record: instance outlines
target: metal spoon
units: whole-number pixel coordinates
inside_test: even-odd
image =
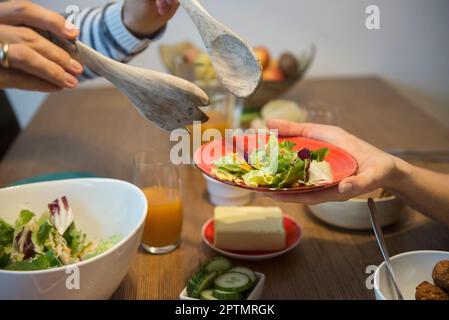
[[[399,287],[392,267],[390,263],[390,260],[386,245],[381,226],[379,224],[376,218],[377,214],[377,210],[373,199],[369,197],[368,202],[368,206],[370,210],[370,218],[371,222],[377,242],[385,262],[386,268],[388,272],[389,277],[393,284],[394,289],[397,300],[404,300],[403,296]]]
[[[261,66],[255,54],[249,45],[227,27],[213,18],[200,3],[198,0],[179,0],[180,3],[189,14],[196,26],[202,38],[206,48],[212,60],[213,65],[221,82],[230,92],[239,97],[246,97],[254,93],[260,84],[262,79],[262,73]]]
[[[51,34],[48,38],[68,52],[76,59],[99,75],[107,79],[128,97],[139,112],[149,120],[153,122],[159,127],[168,131],[183,127],[197,121],[205,122],[209,118],[197,107],[209,105],[209,98],[204,91],[189,81],[170,75],[150,70],[134,67],[118,62],[99,53],[79,41],[74,42],[60,39]]]

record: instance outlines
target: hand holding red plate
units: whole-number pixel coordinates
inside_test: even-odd
[[[273,195],[275,199],[288,202],[297,202],[307,204],[312,204],[331,201],[344,201],[364,193],[369,192],[378,188],[388,188],[394,190],[398,180],[397,173],[397,159],[391,155],[386,153],[340,128],[334,126],[305,123],[302,124],[279,120],[270,120],[267,124],[270,129],[278,129],[280,135],[289,136],[302,136],[306,138],[325,141],[345,150],[351,154],[358,163],[357,174],[343,178],[338,185],[338,188],[331,188],[299,195],[291,195],[277,194]]]
[[[226,142],[225,139],[212,141],[202,146],[195,152],[194,157],[195,164],[203,173],[216,180],[237,187],[247,189],[253,191],[277,194],[295,194],[325,189],[337,185],[339,182],[355,173],[357,169],[357,161],[347,152],[331,144],[324,142],[296,136],[294,137],[279,137],[280,142],[286,140],[294,142],[297,145],[292,149],[298,151],[304,148],[315,150],[322,148],[329,148],[329,154],[324,158],[331,165],[333,176],[333,181],[329,183],[325,183],[315,186],[311,186],[301,185],[296,187],[286,188],[252,187],[246,185],[228,181],[221,180],[212,174],[213,162],[230,152],[235,152],[235,148],[230,147]],[[250,134],[252,135],[243,135],[234,137],[233,142],[240,146],[244,146],[243,152],[250,154],[255,147],[266,144],[269,136],[265,135]]]

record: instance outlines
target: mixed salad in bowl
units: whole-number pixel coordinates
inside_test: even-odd
[[[120,240],[122,236],[115,236],[97,243],[87,240],[86,234],[76,227],[72,210],[66,197],[64,196],[48,204],[48,209],[39,217],[29,210],[22,210],[13,225],[0,218],[0,269],[22,271],[39,270],[68,265],[89,259],[109,249]]]
[[[237,153],[229,153],[213,162],[212,174],[221,180],[228,181],[252,187],[287,188],[297,187],[301,185],[309,186],[313,186],[333,182],[333,176],[330,164],[323,159],[329,154],[328,148],[322,148],[315,150],[304,148],[298,151],[294,150],[296,143],[286,140],[279,142],[275,134],[271,134],[266,145],[261,148],[255,149],[249,154],[247,152]]]

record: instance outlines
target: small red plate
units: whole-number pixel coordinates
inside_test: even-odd
[[[300,227],[293,218],[284,214],[283,218],[284,220],[284,226],[286,233],[286,247],[278,251],[231,251],[221,249],[214,246],[214,218],[210,219],[202,226],[202,238],[206,245],[212,249],[226,256],[233,258],[247,260],[262,260],[276,257],[288,252],[298,245],[302,236],[302,232]]]
[[[254,134],[250,135],[245,135],[235,136],[233,146],[227,145],[225,139],[212,141],[203,145],[197,149],[194,155],[194,161],[197,167],[206,175],[217,181],[237,187],[259,192],[280,193],[301,193],[319,190],[331,187],[336,185],[343,179],[354,174],[357,169],[357,161],[347,152],[331,144],[324,142],[301,137],[279,137],[279,141],[292,141],[297,145],[292,149],[298,151],[306,147],[312,150],[316,150],[325,147],[329,149],[329,155],[324,158],[331,165],[334,181],[315,186],[307,186],[303,185],[291,188],[283,188],[253,187],[228,181],[221,180],[212,174],[213,162],[230,152],[235,152],[236,145],[244,146],[244,149],[249,155],[255,147],[259,148],[267,143],[268,139],[268,135],[261,135]]]

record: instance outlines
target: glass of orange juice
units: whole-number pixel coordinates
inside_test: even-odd
[[[176,249],[180,243],[183,217],[182,210],[182,204],[180,192],[180,180],[178,167],[169,162],[156,162],[150,152],[146,153],[145,152],[136,155],[134,159],[134,183],[143,190],[148,202],[148,209],[141,244],[142,248],[151,253],[156,254],[162,254],[170,252]]]

